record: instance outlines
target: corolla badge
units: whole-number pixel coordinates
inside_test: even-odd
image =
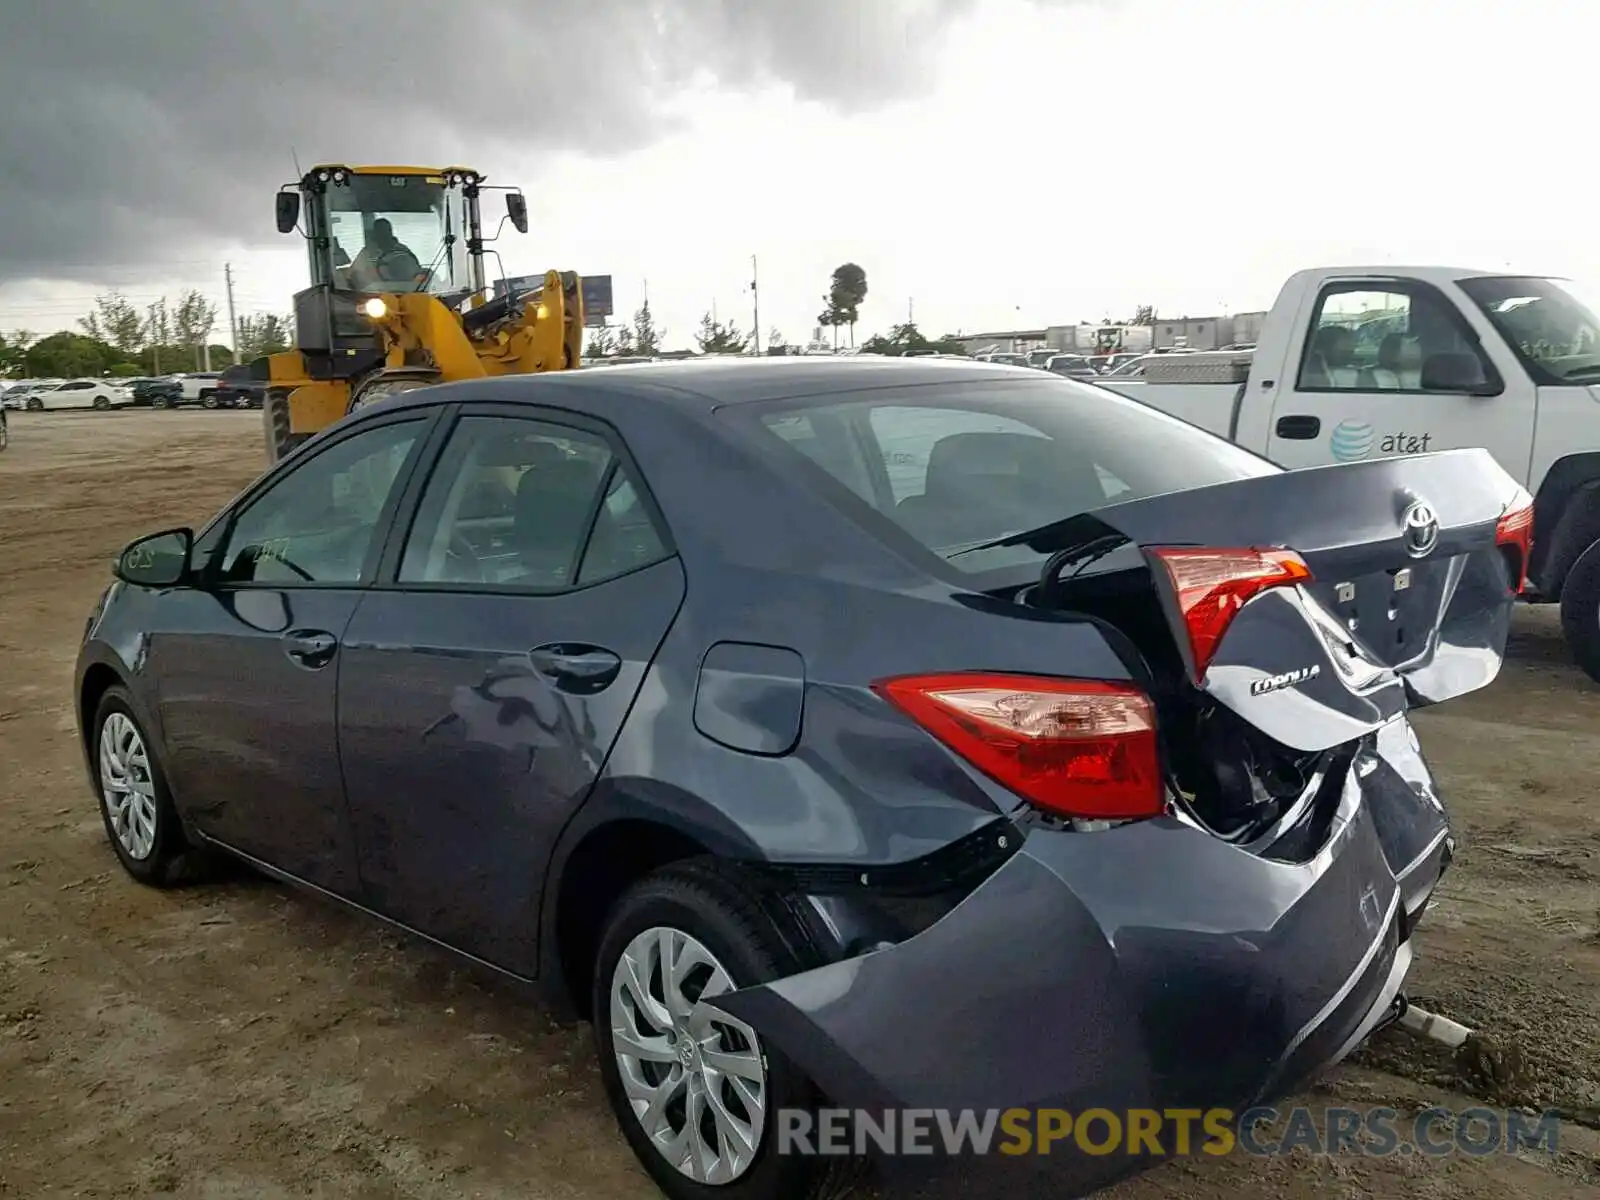
[[[1411,557],[1422,558],[1431,553],[1438,544],[1440,533],[1439,523],[1435,512],[1427,502],[1419,499],[1408,505],[1402,517],[1402,535],[1406,551]]]
[[[1251,696],[1258,696],[1300,684],[1316,678],[1320,675],[1320,666],[1315,664],[1284,673],[1259,678],[1250,683],[1249,689]]]
[[[1330,434],[1329,447],[1333,459],[1338,462],[1353,462],[1368,458],[1373,448],[1376,436],[1373,424],[1355,420],[1344,420],[1337,424]]]

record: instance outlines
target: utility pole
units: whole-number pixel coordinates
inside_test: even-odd
[[[237,365],[239,361],[239,344],[238,327],[235,312],[233,285],[231,273],[231,264],[225,264],[225,275],[226,291],[230,325],[233,364]]]
[[[153,356],[153,374],[158,377],[161,375],[160,364],[160,340],[163,335],[164,331],[159,325],[157,319],[158,308],[157,304],[152,303],[148,309],[149,319],[150,340]]]
[[[753,351],[756,356],[761,355],[760,338],[759,301],[757,288],[758,284],[757,257],[751,255],[752,275],[751,288],[753,311]]]

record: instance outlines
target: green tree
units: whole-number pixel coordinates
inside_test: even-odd
[[[610,326],[601,326],[590,330],[587,336],[587,344],[584,354],[590,358],[606,358],[617,354],[617,331]]]
[[[766,348],[764,352],[766,356],[787,356],[795,353],[794,348],[789,345],[781,331],[775,326],[771,326],[768,331]]]
[[[834,316],[833,326],[846,325],[850,330],[850,344],[854,346],[854,328],[859,318],[859,310],[867,295],[868,290],[867,279],[864,269],[854,262],[847,262],[836,268],[832,275],[827,300],[827,311]]]
[[[169,369],[203,370],[206,356],[204,348],[217,322],[218,306],[192,288],[182,293],[172,311],[172,329],[175,343],[190,349],[193,366],[182,369],[176,360]]]
[[[93,311],[78,321],[83,333],[98,341],[112,345],[129,357],[136,357],[146,343],[146,322],[143,314],[119,292],[111,291],[96,297]]]
[[[964,345],[951,334],[937,339],[928,339],[911,321],[893,326],[888,335],[877,335],[864,342],[861,348],[863,352],[891,356],[901,356],[909,354],[966,354]]]
[[[1134,316],[1126,324],[1138,326],[1153,326],[1156,322],[1156,311],[1153,305],[1138,305],[1135,310]]]
[[[833,331],[833,348],[838,349],[837,329],[844,323],[842,316],[831,307],[831,297],[824,297],[825,301],[829,303],[829,307],[825,307],[816,319],[818,325],[822,327]]]
[[[703,315],[695,341],[703,354],[739,354],[746,348],[749,338],[741,332],[735,322],[722,323],[714,319],[712,313],[708,312]]]
[[[626,339],[631,349],[627,352],[642,356],[659,354],[661,345],[666,331],[656,325],[647,298],[634,313],[632,321],[631,336]]]
[[[292,343],[291,318],[277,314],[267,313],[238,318],[237,339],[239,362],[246,362],[288,350]]]
[[[126,358],[118,348],[86,334],[61,331],[43,338],[29,346],[22,356],[24,375],[32,377],[74,378],[83,377],[101,377]]]

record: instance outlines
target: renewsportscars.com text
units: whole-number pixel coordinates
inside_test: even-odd
[[[1090,1109],[1077,1113],[1061,1109],[961,1110],[911,1109],[880,1112],[844,1109],[778,1110],[778,1153],[808,1155],[1024,1155],[1060,1152],[1154,1157],[1221,1156],[1238,1153],[1270,1157],[1298,1151],[1316,1154],[1479,1156],[1536,1149],[1552,1153],[1558,1149],[1560,1118],[1554,1113],[1535,1114],[1482,1107],[1455,1110],[1437,1107],[1406,1115],[1393,1108],[1294,1107],[1285,1109],[1263,1106],[1240,1112],[1228,1109]]]

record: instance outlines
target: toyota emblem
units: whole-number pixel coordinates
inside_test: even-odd
[[[1422,558],[1431,553],[1437,545],[1440,534],[1438,519],[1432,507],[1424,501],[1416,500],[1407,507],[1402,518],[1403,536],[1406,551],[1411,557]]]

